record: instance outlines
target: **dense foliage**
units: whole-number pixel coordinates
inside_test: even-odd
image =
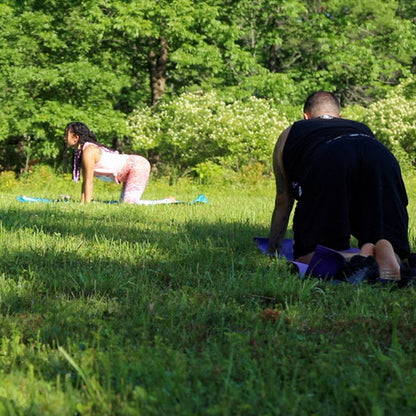
[[[371,2],[358,2],[351,0],[261,0],[254,2],[246,0],[84,0],[22,0],[5,0],[0,5],[0,94],[2,123],[0,127],[0,164],[3,168],[19,170],[28,166],[33,158],[54,164],[62,160],[61,136],[65,123],[77,119],[89,124],[105,143],[121,146],[129,143],[126,121],[130,114],[160,101],[175,100],[180,94],[194,91],[217,92],[225,102],[244,101],[253,96],[274,101],[289,108],[299,106],[308,93],[317,89],[328,89],[337,93],[344,104],[369,104],[385,97],[402,81],[408,79],[414,70],[416,38],[414,22],[416,7],[410,0],[375,0]],[[177,161],[182,167],[186,161]]]
[[[274,107],[272,102],[253,97],[244,102],[238,101],[228,104],[212,92],[207,94],[199,93],[185,94],[172,101],[162,102],[152,111],[135,111],[128,120],[133,150],[157,159],[162,164],[175,165],[181,170],[196,168],[197,172],[203,175],[204,170],[213,163],[236,170],[243,166],[258,162],[270,167],[271,156],[277,137],[288,124],[287,117]]]

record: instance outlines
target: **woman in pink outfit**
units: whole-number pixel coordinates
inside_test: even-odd
[[[94,177],[107,181],[119,183],[123,183],[120,202],[148,205],[152,204],[167,203],[171,203],[176,201],[172,197],[160,200],[150,201],[141,199],[143,193],[146,187],[150,173],[150,164],[148,160],[142,156],[136,155],[120,154],[119,152],[112,150],[98,142],[94,133],[84,124],[80,122],[72,122],[66,125],[64,139],[67,147],[75,147],[73,159],[73,181],[78,182],[82,173],[83,178],[82,189],[81,202],[92,202],[93,193]]]

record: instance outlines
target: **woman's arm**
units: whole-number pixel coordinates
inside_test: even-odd
[[[95,165],[99,160],[101,156],[101,149],[95,145],[91,145],[86,147],[82,154],[82,160],[81,158],[83,179],[82,187],[81,202],[91,202],[93,194],[94,178],[94,171]]]

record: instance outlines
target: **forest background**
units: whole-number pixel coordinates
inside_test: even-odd
[[[68,169],[68,157],[61,141],[65,124],[75,120],[84,122],[96,133],[100,141],[122,151],[143,154],[150,159],[157,174],[175,177],[188,174],[204,178],[254,168],[263,173],[270,173],[271,152],[280,131],[301,115],[301,105],[308,94],[318,89],[330,90],[337,94],[344,108],[344,115],[368,123],[380,140],[391,148],[406,167],[414,160],[416,119],[415,101],[416,79],[416,3],[412,0],[374,0],[370,2],[351,0],[238,0],[44,0],[3,0],[0,5],[0,118],[0,171],[27,172],[33,164],[40,162],[62,170]]]

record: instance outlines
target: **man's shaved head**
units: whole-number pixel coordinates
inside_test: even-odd
[[[340,112],[340,105],[339,101],[333,93],[325,91],[317,91],[309,96],[306,101],[303,110],[304,114],[308,114],[312,118],[318,117],[326,114],[338,117]]]

